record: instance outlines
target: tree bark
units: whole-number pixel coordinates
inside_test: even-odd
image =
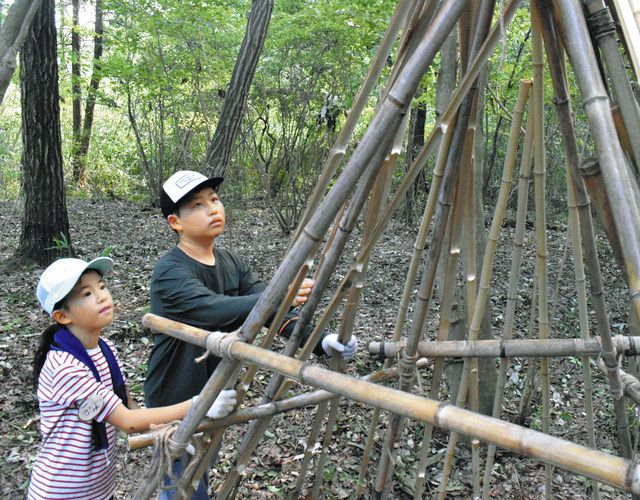
[[[409,129],[406,150],[406,162],[405,171],[408,171],[415,158],[424,145],[426,114],[426,106],[423,102],[419,102],[416,106],[411,109]],[[417,183],[413,183],[415,184],[408,190],[405,199],[404,212],[405,224],[411,225],[415,217],[415,196]]]
[[[244,112],[245,104],[257,65],[266,37],[273,7],[275,0],[253,0],[244,37],[232,75],[228,90],[214,135],[212,140],[207,148],[205,169],[210,176],[218,176],[223,177],[237,137]]]
[[[79,184],[83,185],[86,181],[86,159],[89,148],[95,109],[96,97],[101,78],[101,68],[100,63],[103,52],[103,19],[102,0],[96,0],[95,11],[95,20],[93,45],[94,49],[93,58],[93,68],[92,73],[87,91],[87,100],[85,106],[84,119],[81,129],[78,123],[78,134],[75,141],[73,161],[73,170],[74,178]],[[75,126],[75,107],[74,109],[74,128]],[[78,93],[80,88],[78,84]]]
[[[16,0],[10,7],[0,29],[0,105],[2,102],[7,88],[10,82],[16,67],[16,56],[27,34],[29,27],[36,12],[40,6],[42,0]]]
[[[56,257],[62,254],[68,255],[71,250],[68,219],[66,205],[61,147],[60,119],[54,0],[44,0],[35,16],[20,53],[23,157],[23,186],[25,202],[20,240],[17,255],[20,260],[36,262],[46,266]]]

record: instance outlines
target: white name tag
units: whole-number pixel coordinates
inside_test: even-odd
[[[90,421],[94,419],[100,412],[104,406],[105,402],[103,398],[96,394],[92,394],[82,402],[79,408],[78,412],[78,416],[80,420],[86,421]]]

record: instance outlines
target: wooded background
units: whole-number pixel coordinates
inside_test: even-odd
[[[299,218],[329,150],[348,112],[396,4],[392,1],[268,1],[187,1],[137,2],[108,0],[59,2],[44,0],[26,39],[19,65],[0,110],[0,197],[13,199],[26,194],[25,224],[19,256],[45,263],[71,245],[62,194],[74,197],[108,197],[157,202],[161,181],[178,169],[193,169],[226,177],[223,193],[237,202],[258,198],[267,202],[284,235],[290,232]],[[525,5],[509,26],[507,36],[487,66],[482,104],[484,142],[475,154],[482,158],[484,197],[493,198],[499,186],[499,167],[503,157],[518,82],[530,69],[530,22]],[[408,130],[398,168],[398,179],[423,143],[425,135],[442,111],[457,82],[456,37],[454,33],[424,80],[412,103]],[[560,195],[566,185],[556,116],[551,111],[547,115],[548,183],[549,198],[558,200],[558,210],[566,210]],[[37,244],[29,234],[29,214],[45,203],[56,216]],[[407,198],[402,215],[410,223],[416,220],[416,203],[423,202],[430,185],[429,174],[422,174]],[[28,180],[37,167],[47,172],[47,181]],[[379,95],[374,91],[364,116],[372,114]],[[42,191],[59,194],[54,202],[42,199]],[[29,95],[29,81],[43,96]],[[33,107],[36,99],[48,99],[51,104]],[[44,146],[52,159],[32,149]],[[586,126],[577,136],[586,143]],[[386,70],[390,70],[396,53],[392,52]],[[433,157],[423,172],[431,172]],[[29,46],[48,50],[29,52]],[[21,188],[23,157],[25,182]],[[43,142],[42,131],[52,134]]]

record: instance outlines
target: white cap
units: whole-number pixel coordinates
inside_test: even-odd
[[[36,294],[39,301],[44,310],[50,315],[52,315],[55,305],[67,296],[79,280],[81,276],[86,270],[91,269],[95,270],[103,274],[109,271],[113,266],[113,259],[106,257],[99,257],[87,263],[83,260],[75,258],[65,258],[57,260],[47,267],[40,277],[37,287]]]
[[[163,194],[166,196],[161,196],[161,208],[164,216],[167,217],[177,203],[188,194],[200,186],[209,185],[215,190],[224,179],[220,177],[209,178],[198,172],[181,170],[170,176],[163,184]]]

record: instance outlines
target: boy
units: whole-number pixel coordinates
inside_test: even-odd
[[[249,266],[232,252],[215,247],[215,239],[223,232],[225,225],[225,210],[216,190],[224,179],[207,177],[195,171],[178,171],[165,182],[161,194],[161,210],[169,225],[178,235],[179,243],[159,259],[153,271],[151,285],[151,313],[211,331],[232,331],[241,326],[266,286],[254,276]],[[144,386],[146,405],[151,407],[168,405],[199,394],[221,359],[211,355],[199,364],[193,361],[205,352],[201,348],[162,334],[154,334],[154,346],[150,355],[146,380]],[[325,336],[317,352],[330,355],[335,351],[341,352],[345,360],[352,358],[357,348],[357,339],[353,338],[347,345],[339,344],[336,333]],[[293,302],[294,307],[306,302],[314,282],[306,278]],[[294,320],[285,323],[285,336],[292,331]]]

